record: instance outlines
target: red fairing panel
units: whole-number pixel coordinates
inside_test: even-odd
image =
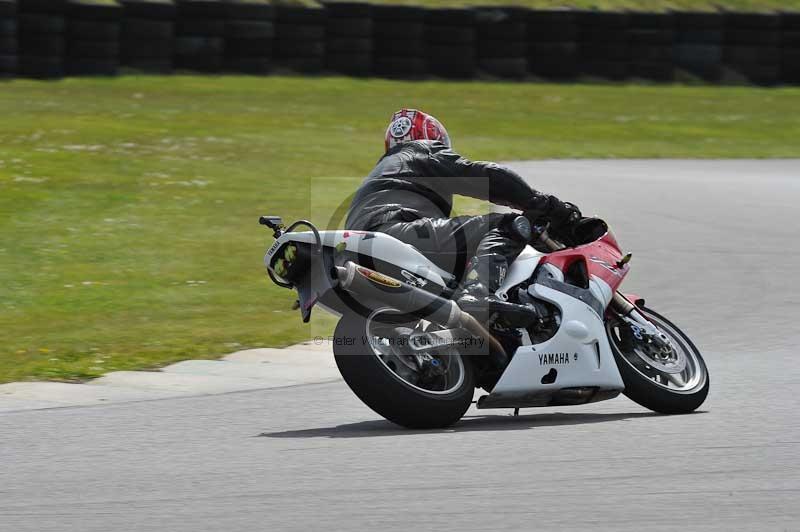
[[[576,261],[584,261],[589,275],[598,277],[611,287],[612,291],[616,291],[629,271],[629,265],[617,266],[623,255],[613,234],[609,231],[597,241],[573,248],[551,253],[542,259],[542,263],[551,264],[564,272]]]

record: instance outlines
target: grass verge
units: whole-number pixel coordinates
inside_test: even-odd
[[[326,223],[381,154],[383,131],[391,111],[401,106],[419,106],[442,118],[453,136],[456,148],[472,158],[499,159],[586,157],[799,157],[800,119],[795,111],[800,89],[763,90],[750,88],[558,85],[486,83],[400,82],[335,78],[175,77],[66,79],[58,82],[13,81],[3,84],[0,93],[0,295],[0,382],[30,378],[71,380],[91,377],[116,369],[155,367],[181,359],[212,357],[243,347],[287,345],[313,333],[290,308],[292,294],[269,283],[260,262],[270,237],[255,221],[260,213],[274,213]],[[477,206],[461,203],[461,212]]]
[[[660,11],[675,10],[698,11],[742,11],[749,12],[786,11],[795,11],[800,10],[800,0],[366,0],[370,3],[378,4],[417,5],[431,8],[477,6],[519,6],[540,9],[558,9],[565,8],[611,10]],[[302,0],[307,4],[310,0]]]

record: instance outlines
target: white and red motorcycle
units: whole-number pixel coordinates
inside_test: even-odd
[[[284,228],[279,217],[263,216],[259,221],[273,230],[275,241],[264,256],[267,272],[276,285],[296,289],[302,318],[307,321],[315,304],[341,317],[333,337],[334,357],[345,382],[365,404],[390,421],[411,428],[445,427],[458,421],[469,408],[477,387],[488,392],[477,399],[477,408],[512,408],[577,405],[614,398],[622,392],[643,407],[665,414],[689,413],[701,406],[709,391],[709,374],[703,358],[690,339],[667,319],[646,307],[642,298],[617,291],[629,269],[630,254],[625,256],[603,220],[586,218],[576,230],[576,245],[568,248],[548,237],[546,227],[537,227],[532,242],[511,265],[496,295],[501,299],[535,308],[537,317],[522,325],[495,312],[484,324],[461,310],[451,298],[460,281],[428,260],[415,248],[379,232],[347,231],[319,231],[305,220]]]

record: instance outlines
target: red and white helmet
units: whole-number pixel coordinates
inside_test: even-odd
[[[421,111],[413,109],[401,109],[393,114],[390,124],[386,131],[385,138],[385,147],[387,151],[397,145],[416,140],[428,140],[441,142],[451,148],[451,141],[445,128],[436,118]]]

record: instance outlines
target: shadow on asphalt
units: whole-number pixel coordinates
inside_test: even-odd
[[[652,417],[661,415],[653,412],[638,412],[634,413],[616,413],[612,414],[582,413],[567,414],[561,413],[525,415],[516,416],[508,415],[478,415],[466,416],[454,426],[445,429],[417,430],[406,429],[384,420],[369,421],[326,427],[297,430],[260,433],[259,437],[282,438],[313,438],[317,437],[338,438],[355,438],[440,433],[454,433],[475,431],[488,432],[492,431],[525,430],[553,426],[611,422],[637,418]]]

